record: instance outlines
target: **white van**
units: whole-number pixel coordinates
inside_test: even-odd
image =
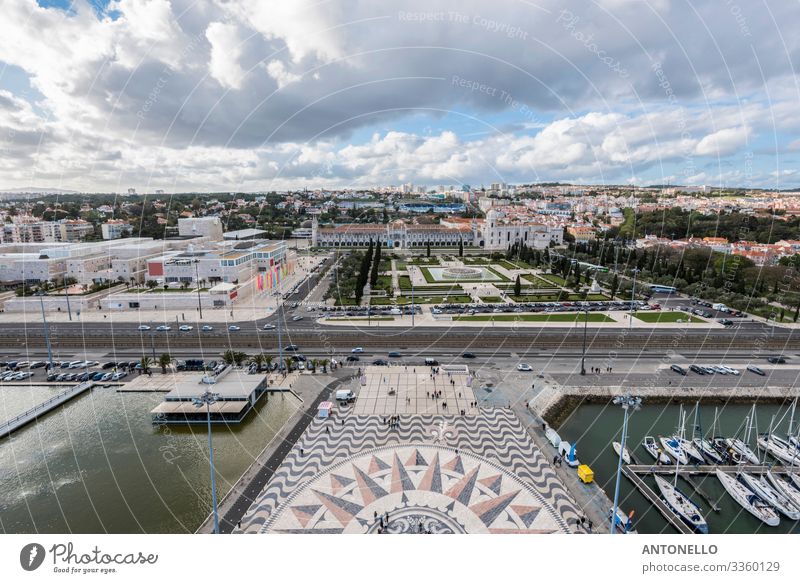
[[[354,400],[355,396],[352,390],[346,389],[341,389],[336,391],[336,400],[339,401],[348,402]]]

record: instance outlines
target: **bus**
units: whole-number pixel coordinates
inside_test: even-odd
[[[651,284],[649,287],[652,293],[660,293],[671,294],[677,292],[677,288],[672,286],[668,286]]]

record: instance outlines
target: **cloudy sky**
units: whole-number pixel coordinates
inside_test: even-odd
[[[800,91],[794,63],[799,61],[800,3],[780,0],[454,0],[333,0],[0,0],[0,189],[43,187],[91,191],[261,190],[319,186],[344,187],[402,183],[479,185],[495,182],[573,181],[582,183],[699,184],[783,188],[800,187]]]

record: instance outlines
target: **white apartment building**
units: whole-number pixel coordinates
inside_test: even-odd
[[[120,219],[118,220],[110,220],[101,225],[102,234],[103,240],[110,240],[122,238],[122,237],[131,235],[133,231],[133,226],[126,221]]]

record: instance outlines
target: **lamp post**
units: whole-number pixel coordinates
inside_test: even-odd
[[[70,321],[72,321],[72,318],[70,302],[69,298],[68,287],[66,284],[66,274],[64,277],[64,293],[67,305],[68,311],[68,316]]]
[[[627,393],[623,395],[618,396],[613,399],[613,403],[622,407],[624,411],[623,423],[616,479],[615,491],[611,519],[610,533],[614,535],[617,516],[621,474],[622,459],[624,453],[629,413],[632,409],[633,411],[638,410],[641,405],[642,399],[639,397],[634,397]]]
[[[411,280],[411,295],[412,323],[412,327],[414,327],[415,323],[415,309],[414,292],[413,277]]]
[[[195,407],[200,408],[206,406],[208,435],[209,457],[212,494],[212,509],[214,520],[214,533],[219,535],[219,519],[218,514],[216,488],[212,438],[210,414],[210,405],[219,401],[219,394],[207,390],[200,396],[192,399],[192,401]]]
[[[43,320],[44,332],[48,354],[49,368],[51,371],[54,367],[52,355],[52,352],[49,334],[49,329],[46,318],[43,301],[44,292],[40,291],[36,293],[39,294],[41,311]]]
[[[640,270],[637,268],[633,268],[633,277],[631,297],[631,302],[629,322],[629,330],[632,326],[632,323],[634,315],[635,307],[634,303],[635,301],[635,296],[636,276]]]
[[[194,258],[193,262],[195,267],[196,277],[195,282],[197,293],[198,305],[200,321],[203,317],[202,312],[202,305],[200,292],[199,273],[199,267],[198,269],[199,260]]]
[[[586,375],[585,366],[586,347],[587,339],[587,335],[588,317],[589,313],[588,306],[585,310],[584,330],[583,337],[583,346],[581,362],[581,368],[580,375]]]

